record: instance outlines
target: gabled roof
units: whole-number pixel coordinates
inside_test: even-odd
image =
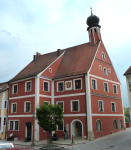
[[[76,46],[61,50],[61,55],[65,50],[65,52],[59,66],[55,75],[53,79],[69,76],[86,73],[90,67],[96,52],[99,42],[96,45],[92,46],[91,47],[90,43],[86,43]],[[46,68],[55,60],[58,58],[57,53],[57,51],[53,52],[42,55],[40,55],[36,60],[31,62],[20,72],[12,79],[8,82],[11,82],[26,78],[35,76],[41,72]]]
[[[124,74],[125,76],[129,74],[131,74],[131,65]]]
[[[87,73],[87,71],[88,71],[90,67],[94,57],[97,50],[97,49],[99,42],[96,45],[92,46],[89,44],[91,43],[87,43],[80,45],[65,49],[65,52],[60,64],[56,73],[53,79],[55,79],[63,77],[71,76],[81,74]]]
[[[2,92],[7,90],[8,88],[8,84],[6,83],[0,83],[0,93],[2,93]]]

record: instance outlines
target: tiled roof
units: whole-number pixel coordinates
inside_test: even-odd
[[[0,93],[2,93],[2,92],[7,90],[8,88],[8,84],[6,83],[0,83]]]
[[[125,75],[131,74],[131,65],[124,74]]]
[[[92,46],[88,43],[76,46],[61,50],[61,53],[65,51],[64,55],[61,61],[57,71],[53,79],[69,76],[86,73],[90,67],[96,51],[99,43],[99,41],[96,45]],[[45,69],[47,67],[58,57],[57,55],[57,51],[51,53],[49,53],[42,55],[41,55],[34,61],[33,61],[30,63],[20,72],[12,79],[9,82],[15,81],[26,78],[35,76]]]
[[[54,77],[54,79],[64,77],[76,75],[80,74],[87,73],[87,72],[90,67],[92,62],[98,46],[99,42],[96,45],[92,46],[91,47],[90,43],[87,43],[73,47],[65,49],[66,50],[64,55],[59,66],[57,71]]]
[[[35,76],[42,71],[51,63],[58,57],[57,55],[57,51],[51,53],[49,53],[42,55],[39,56],[36,60],[31,62],[21,71],[13,78],[8,82],[11,82],[16,81],[22,79]]]

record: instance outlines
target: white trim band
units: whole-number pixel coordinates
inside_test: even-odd
[[[123,116],[123,114],[92,114],[92,116]]]
[[[78,93],[76,94],[70,94],[64,95],[54,96],[54,98],[67,97],[74,96],[85,95],[85,93]]]
[[[86,114],[63,114],[64,117],[68,117],[75,116],[86,116]]]
[[[34,97],[36,95],[34,94],[30,95],[23,96],[13,97],[9,98],[9,100],[17,99],[29,97]]]

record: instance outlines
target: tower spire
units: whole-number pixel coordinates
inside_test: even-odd
[[[92,6],[90,4],[91,14],[92,15],[93,15],[92,10]]]

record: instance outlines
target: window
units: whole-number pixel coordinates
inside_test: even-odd
[[[12,105],[11,111],[12,113],[16,113],[16,103],[12,103],[11,107]]]
[[[47,105],[51,104],[49,103],[51,102],[45,101],[43,102]]]
[[[0,102],[0,110],[1,108],[1,100]]]
[[[91,79],[92,87],[92,89],[97,89],[96,79]]]
[[[63,131],[64,129],[64,123],[62,121],[62,124],[58,125],[58,130]]]
[[[131,91],[131,83],[129,83],[129,91]]]
[[[109,69],[109,73],[111,74],[111,69]]]
[[[13,86],[12,90],[13,88],[13,92],[11,93],[16,94],[18,93],[18,85],[16,84],[14,85]]]
[[[63,110],[64,113],[64,102],[60,101],[55,103],[60,105],[61,105],[61,106]]]
[[[82,79],[81,78],[79,79],[74,79],[74,89],[82,89]]]
[[[105,55],[102,51],[102,58],[106,59],[105,58]]]
[[[119,129],[122,129],[123,128],[122,121],[123,120],[119,119]]]
[[[13,130],[18,131],[19,129],[19,121],[17,120],[10,120],[9,123],[9,130]]]
[[[111,102],[111,104],[112,112],[116,112],[116,107],[115,102]]]
[[[102,70],[102,66],[100,64],[99,66],[99,70]]]
[[[6,118],[4,118],[4,125],[6,125]]]
[[[90,33],[92,33],[92,29],[91,28]]]
[[[94,31],[97,32],[97,30],[98,29],[94,28]]]
[[[117,129],[117,122],[115,118],[113,121],[113,128],[114,130]]]
[[[29,101],[27,102],[26,100],[24,108],[24,112],[30,112],[31,110],[31,102]]]
[[[104,91],[106,92],[110,91],[108,89],[108,83],[104,83]]]
[[[113,85],[113,92],[117,94],[117,86],[115,85]]]
[[[25,92],[27,92],[31,91],[31,81],[27,81],[26,83],[25,81]]]
[[[45,81],[44,82],[44,91],[50,92],[49,91],[49,82]]]
[[[49,72],[53,73],[52,72],[52,68],[49,68]]]
[[[7,102],[9,102],[5,100],[4,108],[7,109]]]
[[[96,125],[96,131],[98,132],[102,131],[102,125],[101,120],[97,120]]]
[[[107,70],[108,69],[104,68],[104,76],[107,76]]]
[[[104,102],[99,100],[98,103],[99,107],[99,111],[104,111],[103,103]]]
[[[79,100],[74,100],[72,101],[71,102],[71,111],[79,111]]]
[[[64,82],[62,81],[63,82],[58,82],[57,85],[57,90],[58,92],[63,91],[64,91]]]

